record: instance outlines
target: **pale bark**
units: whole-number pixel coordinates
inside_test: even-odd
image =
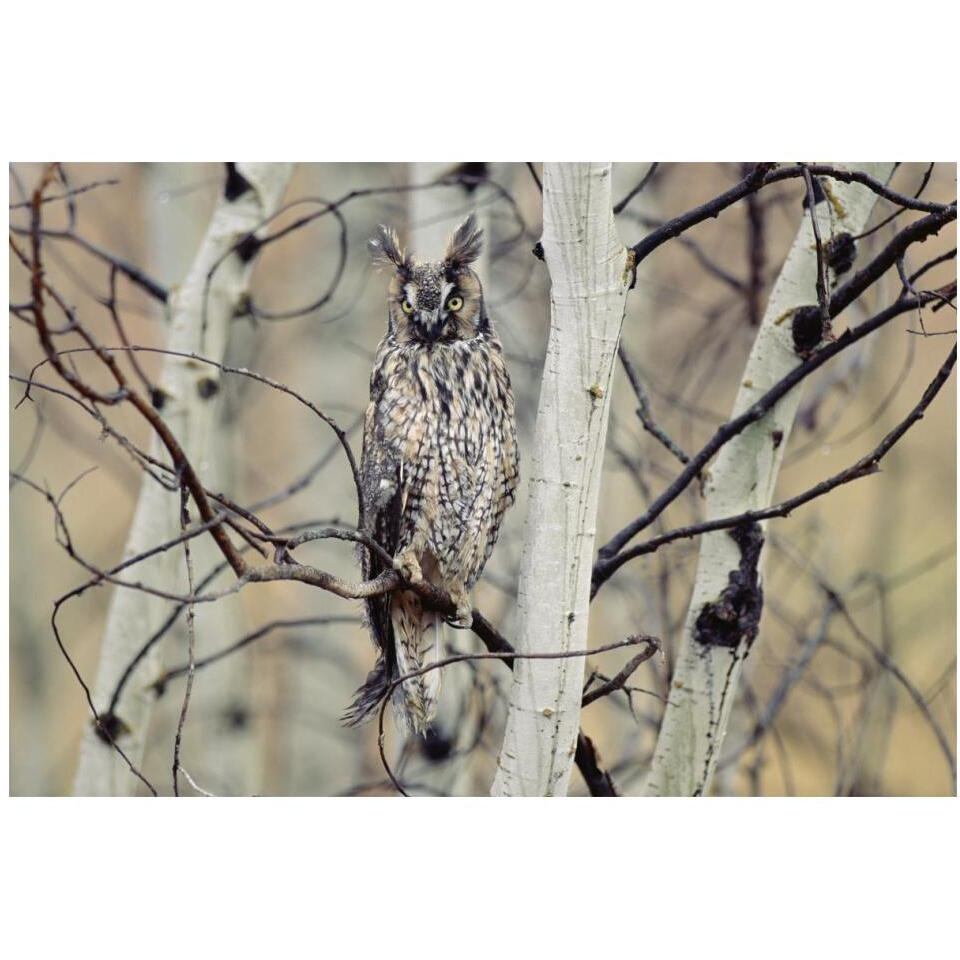
[[[231,321],[248,290],[252,265],[230,249],[276,209],[293,169],[291,164],[236,164],[236,169],[250,186],[231,201],[222,196],[213,214],[207,232],[183,285],[171,293],[168,348],[180,352],[197,352],[218,361],[223,358]],[[164,398],[162,413],[202,480],[208,475],[211,429],[215,423],[220,378],[214,369],[182,358],[166,357],[158,383]],[[145,639],[155,631],[169,611],[166,602],[134,590],[115,589],[109,610],[93,694],[97,710],[105,711],[118,679]],[[114,713],[125,727],[119,741],[134,764],[141,763],[154,696],[144,688],[162,671],[163,643],[156,645],[131,678]],[[138,783],[116,751],[99,737],[91,725],[83,739],[74,790],[76,795],[113,795],[134,793]],[[178,498],[145,475],[124,554],[134,556],[178,534]],[[170,551],[137,567],[138,577],[154,586],[176,592],[184,589],[181,552]],[[155,438],[150,450],[155,457],[165,456]],[[207,278],[213,266],[225,257],[209,283]]]
[[[248,796],[261,791],[261,769],[253,725],[251,695],[254,677],[251,657],[245,651],[218,664],[215,674],[202,677],[194,687],[192,707],[198,720],[184,747],[184,761],[187,768],[202,784],[219,794]],[[214,603],[197,605],[194,610],[196,640],[206,649],[239,639],[248,629],[241,596],[233,595]],[[237,494],[239,436],[236,421],[224,418],[222,405],[211,440],[211,459],[207,480],[210,489]],[[195,571],[207,571],[221,560],[211,538],[200,538],[192,548]],[[180,689],[178,685],[165,699],[179,713]],[[240,365],[233,356],[228,358],[234,366]]]
[[[222,795],[249,795],[260,791],[260,768],[251,724],[243,723],[254,679],[250,655],[231,656],[217,666],[215,673],[195,684],[190,709],[190,733],[184,745],[184,765],[200,784]],[[150,163],[145,169],[146,189],[145,216],[151,274],[165,284],[173,284],[187,273],[210,218],[210,211],[197,203],[190,187],[209,176],[209,168],[191,164]],[[226,381],[216,399],[216,419],[204,481],[209,489],[228,492],[235,500],[244,501],[238,486],[238,456],[241,437],[236,428],[239,380]],[[203,655],[205,645],[223,643],[244,633],[245,621],[242,598],[237,594],[215,603],[198,605],[194,610],[197,656]],[[148,744],[157,732],[165,736],[176,725],[181,705],[181,684],[175,684],[153,709]],[[234,367],[249,366],[256,334],[249,323],[231,329],[225,359]],[[223,559],[211,537],[194,540],[191,550],[195,571],[206,572]],[[182,635],[182,629],[170,635],[175,644]],[[168,766],[165,756],[160,768]]]
[[[666,710],[644,792],[649,795],[700,795],[708,791],[722,745],[748,644],[725,646],[703,642],[696,624],[705,606],[718,600],[741,563],[741,550],[728,531],[719,531],[702,536],[698,567]],[[705,488],[706,517],[712,519],[766,507],[772,503],[778,474],[801,397],[801,390],[795,387],[763,417],[724,446],[708,472]],[[792,340],[791,311],[816,302],[817,254],[809,211],[805,210],[800,228],[773,289],[739,388],[731,417],[737,417],[800,362]],[[863,185],[824,181],[827,199],[814,207],[824,246],[834,234],[862,232],[877,196]],[[856,167],[885,182],[893,171],[892,163],[859,164]],[[762,551],[757,569],[762,573]]]
[[[530,492],[518,588],[516,645],[521,652],[565,652],[587,648],[589,601],[596,518],[612,380],[629,279],[626,249],[618,238],[612,212],[610,164],[545,163],[543,187],[544,222],[542,244],[551,282],[551,325],[544,368],[532,454],[526,469]],[[570,778],[578,730],[585,661],[580,657],[515,661],[506,729],[492,791],[494,795],[565,795]]]

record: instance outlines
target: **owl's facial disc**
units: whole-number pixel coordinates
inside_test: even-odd
[[[421,339],[433,342],[445,335],[454,333],[449,323],[464,306],[464,296],[455,283],[447,279],[437,265],[430,264],[416,269],[413,276],[403,287],[402,311],[409,319],[416,336]]]

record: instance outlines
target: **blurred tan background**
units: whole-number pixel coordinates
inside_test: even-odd
[[[732,758],[825,609],[822,581],[842,593],[862,630],[891,656],[924,696],[956,753],[956,382],[954,376],[922,420],[884,461],[882,473],[848,485],[769,526],[764,616],[726,746]],[[525,164],[469,164],[468,184],[356,197],[343,205],[348,247],[346,269],[329,304],[289,320],[237,319],[228,359],[292,386],[350,429],[363,413],[373,352],[385,329],[385,279],[370,267],[364,243],[379,222],[395,225],[403,236],[439,236],[475,208],[488,229],[488,252],[480,268],[488,305],[507,354],[518,401],[522,453],[528,452],[549,313],[547,271],[530,253],[540,233],[540,194]],[[214,794],[391,794],[377,756],[375,729],[345,730],[337,719],[373,661],[372,648],[358,621],[273,631],[232,657],[197,673],[184,747],[186,767]],[[697,246],[671,241],[647,259],[628,307],[623,343],[643,376],[657,420],[684,449],[693,453],[727,417],[752,340],[752,303],[760,309],[801,218],[802,185],[790,182],[765,189],[752,209],[742,203],[685,235]],[[767,736],[723,767],[716,789],[728,794],[952,794],[951,772],[923,715],[839,618],[834,618],[806,674],[793,686]],[[50,506],[21,483],[10,489],[11,793],[23,795],[69,794],[88,707],[50,632],[52,602],[85,576],[54,541]],[[875,334],[863,351],[807,381],[805,415],[790,440],[777,499],[796,494],[861,457],[913,406],[952,346],[952,336],[915,337],[916,316],[906,315]],[[670,657],[688,600],[698,544],[681,540],[626,566],[594,603],[589,635],[594,646],[640,631],[663,638],[668,659],[643,665],[632,681],[652,693],[608,699],[584,710],[583,723],[624,793],[638,787],[653,745]],[[119,179],[76,198],[78,233],[172,288],[185,275],[224,180],[220,164],[65,164],[73,185]],[[64,503],[72,535],[84,553],[105,567],[119,560],[141,481],[135,464],[64,399],[38,394],[14,411],[24,387],[10,386],[11,467],[58,492],[87,466],[97,466]],[[231,380],[225,392],[221,440],[236,456],[233,499],[249,504],[285,489],[333,448],[333,436],[287,397],[253,383]],[[676,463],[640,426],[627,378],[618,370],[598,525],[599,543],[644,509],[676,473]],[[335,218],[324,217],[267,248],[254,267],[253,297],[260,311],[292,311],[319,297],[335,275],[340,235]],[[451,667],[479,680],[474,706],[488,718],[468,756],[406,758],[406,775],[429,792],[447,792],[451,779],[432,768],[457,767],[457,792],[484,793],[491,779],[503,721],[496,691],[509,680],[503,666]],[[359,605],[295,584],[253,585],[225,602],[237,636],[219,636],[221,620],[198,617],[199,656],[277,618],[359,617]],[[654,221],[674,216],[724,191],[741,176],[740,164],[663,164],[618,220],[624,242],[635,243]],[[353,190],[429,182],[456,164],[300,164],[285,197],[337,199]],[[107,267],[69,241],[49,241],[46,274],[104,342],[114,342],[107,313],[93,298],[106,294]],[[302,490],[264,513],[271,524],[356,520],[353,488],[344,458],[335,452]],[[525,498],[520,496],[476,593],[476,604],[509,638]],[[103,586],[70,603],[61,616],[65,639],[83,675],[92,680],[111,589]],[[182,681],[173,681],[157,704],[143,771],[167,787]],[[162,347],[166,337],[162,306],[125,281],[120,287],[121,309],[131,341]],[[10,371],[23,376],[41,356],[33,329],[11,315]],[[297,557],[352,579],[357,571],[348,543],[305,546]],[[900,285],[893,271],[836,322],[839,330],[895,299]],[[939,163],[923,196],[940,202],[956,197],[956,166]],[[953,226],[909,255],[912,270],[957,244]],[[700,518],[698,497],[693,489],[667,511],[664,530]],[[649,172],[650,163],[615,164],[614,197],[622,197]],[[33,188],[42,167],[25,162],[11,168],[11,204]],[[927,164],[902,164],[892,185],[906,194],[916,190]],[[749,292],[751,237],[763,236],[762,287]],[[164,639],[167,666],[184,661],[187,637],[181,625]],[[27,272],[10,262],[11,302],[29,299]],[[948,309],[924,314],[928,330],[953,330],[956,314]],[[913,216],[906,214],[863,243],[874,251]],[[143,425],[122,412],[115,421],[141,443],[147,440]],[[932,288],[956,278],[950,261],[923,279]],[[611,655],[593,664],[611,675],[628,656]],[[50,227],[66,221],[62,205],[45,213]],[[477,649],[475,638],[456,635],[457,649]],[[300,208],[281,216],[271,229],[295,220]],[[149,373],[158,368],[157,357],[140,355]],[[872,224],[892,209],[879,203]],[[576,773],[572,793],[586,792]],[[359,429],[350,436],[359,457]]]

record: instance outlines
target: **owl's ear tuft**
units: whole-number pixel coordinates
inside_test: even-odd
[[[379,225],[375,238],[368,241],[368,248],[375,263],[384,264],[393,264],[401,274],[409,274],[413,266],[411,257],[406,253],[400,245],[396,231],[383,225]]]
[[[477,226],[475,215],[471,214],[454,232],[448,242],[444,260],[444,267],[449,271],[455,271],[477,260],[482,248],[482,229]]]

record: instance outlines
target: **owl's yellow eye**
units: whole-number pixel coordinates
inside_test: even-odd
[[[413,313],[414,309],[412,305],[409,300],[404,299],[401,304],[402,309],[405,314],[409,315]]]
[[[463,306],[464,300],[459,296],[455,296],[450,298],[447,304],[447,309],[453,312],[459,311]]]

